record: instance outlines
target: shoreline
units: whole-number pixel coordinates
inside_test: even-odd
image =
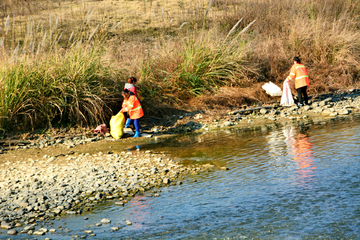
[[[207,169],[207,167],[198,165],[186,166],[177,163],[164,154],[153,154],[149,151],[124,152],[112,154],[84,154],[53,157],[45,155],[42,159],[32,159],[16,161],[7,160],[0,164],[0,190],[3,194],[0,198],[0,215],[1,229],[6,231],[8,235],[24,234],[33,235],[45,235],[47,231],[34,229],[38,222],[57,219],[65,214],[82,214],[90,211],[99,203],[105,201],[114,201],[115,205],[123,206],[129,200],[137,194],[153,189],[153,197],[161,196],[156,189],[166,186],[177,184],[182,184],[182,177],[191,174],[196,174]],[[56,232],[53,228],[50,232]]]
[[[56,219],[65,214],[81,214],[91,210],[97,203],[108,200],[113,201],[115,205],[124,205],[131,197],[140,192],[144,192],[173,184],[182,184],[182,178],[190,174],[197,174],[212,167],[211,165],[203,165],[183,166],[164,154],[154,154],[150,151],[137,151],[129,152],[123,151],[116,153],[109,151],[107,153],[97,152],[91,154],[72,151],[73,147],[81,145],[88,146],[93,142],[112,139],[103,135],[88,137],[76,137],[66,139],[46,137],[27,145],[15,145],[14,149],[0,155],[0,191],[4,194],[0,195],[0,218],[2,234],[14,235],[21,233],[32,235],[44,235],[47,231],[35,228],[37,222]],[[174,128],[178,133],[188,132],[192,133],[212,131],[229,128],[249,129],[270,126],[274,124],[286,124],[305,120],[314,122],[323,123],[360,113],[360,91],[351,92],[314,98],[309,106],[299,107],[282,107],[276,106],[237,110],[213,117],[206,117],[204,113],[198,113],[186,116],[179,116]],[[144,141],[144,137],[115,142],[119,143],[136,143]],[[176,137],[176,131],[172,134],[154,133],[152,137]],[[36,156],[29,154],[30,150],[39,151],[40,155]],[[154,197],[159,196],[158,191],[153,190]],[[51,150],[51,154],[44,154],[46,149]],[[23,153],[23,158],[18,158],[17,154]]]

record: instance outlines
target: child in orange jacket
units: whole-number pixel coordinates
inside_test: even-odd
[[[124,90],[128,89],[131,92],[135,94],[135,98],[136,97],[140,100],[138,101],[142,101],[143,98],[142,97],[137,90],[137,89],[135,85],[137,83],[137,79],[134,77],[130,77],[127,81],[127,82],[124,87]],[[125,128],[127,128],[129,127],[131,123],[131,119],[129,118],[128,117],[125,124]]]
[[[130,121],[130,125],[132,122],[136,130],[134,137],[139,137],[141,136],[140,131],[139,119],[144,116],[143,110],[139,100],[134,93],[127,89],[126,89],[122,91],[122,95],[124,99],[122,106],[121,112],[127,112],[129,116]]]

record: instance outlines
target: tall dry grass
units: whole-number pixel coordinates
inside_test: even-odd
[[[1,68],[0,74],[1,88],[0,105],[1,127],[7,129],[15,123],[35,127],[43,125],[68,124],[86,124],[91,125],[108,120],[111,115],[118,110],[121,102],[119,94],[127,77],[136,76],[140,80],[138,86],[145,98],[144,104],[148,114],[156,113],[156,106],[182,107],[190,102],[199,108],[217,104],[236,107],[244,103],[269,101],[269,97],[259,92],[262,83],[272,81],[280,86],[289,72],[293,56],[299,56],[308,68],[311,84],[308,92],[315,94],[358,85],[360,49],[360,2],[351,0],[246,0],[150,1],[47,1],[22,2],[5,1],[6,8],[1,8],[0,52]],[[230,89],[245,89],[236,91]]]
[[[69,124],[92,125],[105,120],[106,113],[111,112],[106,101],[109,92],[108,87],[110,88],[114,83],[111,73],[107,67],[101,64],[100,59],[102,53],[101,49],[89,48],[78,46],[71,51],[63,53],[53,52],[51,57],[49,57],[27,60],[6,65],[2,71],[0,80],[1,84],[0,93],[0,123],[3,128],[11,128],[11,126],[19,126],[24,129],[31,127],[45,125],[50,126],[58,124]]]

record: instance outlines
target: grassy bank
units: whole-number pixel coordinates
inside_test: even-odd
[[[139,79],[138,87],[145,98],[143,102],[147,115],[158,113],[158,109],[165,106],[179,108],[190,107],[199,108],[236,107],[246,104],[265,102],[271,100],[260,87],[264,82],[271,81],[281,86],[288,73],[295,55],[300,56],[308,69],[311,81],[309,95],[358,86],[360,47],[360,2],[351,0],[338,1],[334,0],[281,0],[277,1],[265,0],[161,1],[51,1],[42,0],[16,4],[12,1],[5,1],[1,14],[0,47],[1,51],[0,90],[0,127],[5,131],[16,129],[26,130],[31,128],[71,124],[92,126],[109,120],[110,116],[119,110],[121,102],[120,92],[127,78],[132,75]]]

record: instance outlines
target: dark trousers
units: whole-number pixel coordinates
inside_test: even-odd
[[[299,103],[304,105],[304,104],[308,105],[308,99],[307,90],[307,86],[306,86],[296,89],[298,94],[298,99]]]

